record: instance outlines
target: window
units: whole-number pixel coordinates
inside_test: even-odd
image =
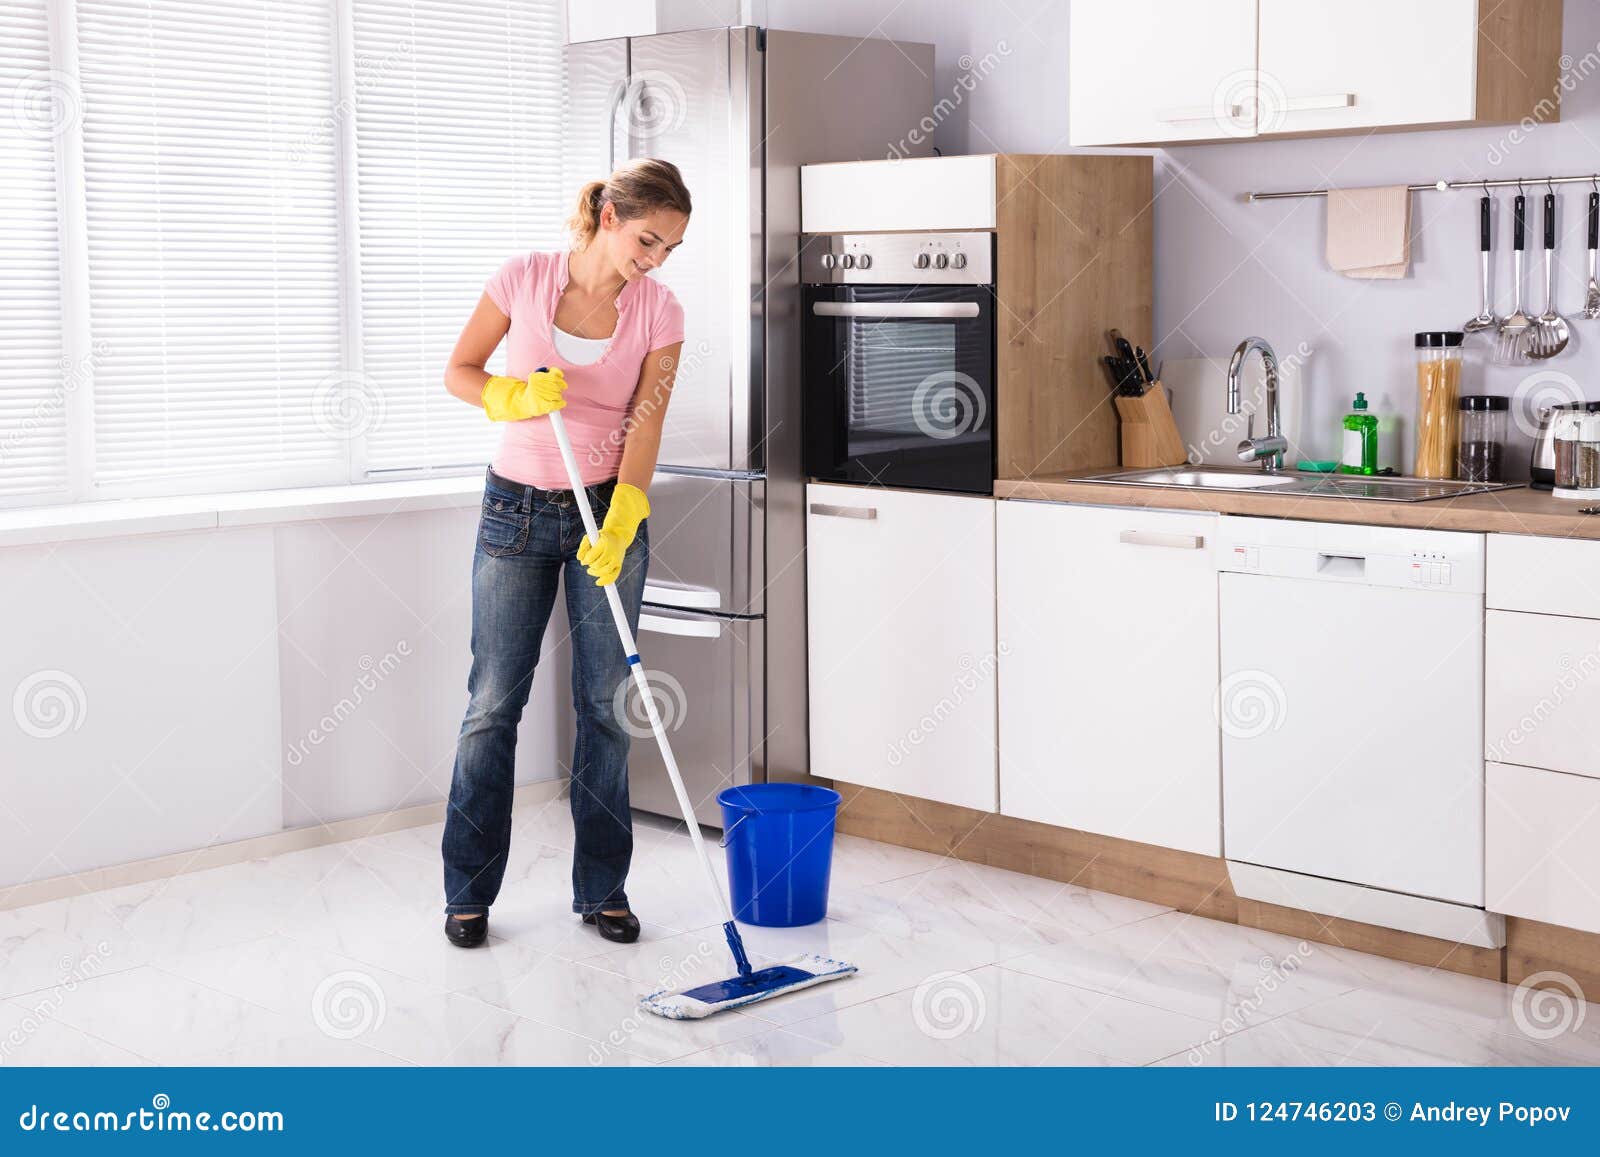
[[[0,304],[0,358],[0,505],[346,482],[476,468],[489,459],[494,431],[478,410],[448,396],[441,381],[446,357],[485,280],[512,251],[560,245],[567,198],[558,166],[563,103],[562,3],[553,0],[0,0],[0,96],[29,112],[0,124]]]
[[[71,94],[61,77],[50,71],[49,30],[45,0],[0,0],[0,90],[10,115],[0,116],[0,367],[0,504],[63,500],[67,491],[67,388],[73,377],[64,359],[54,141],[65,121],[75,114]]]

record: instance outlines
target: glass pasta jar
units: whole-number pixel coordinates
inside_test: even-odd
[[[1422,478],[1447,479],[1454,477],[1459,437],[1459,407],[1464,334],[1459,331],[1432,331],[1415,334],[1418,391],[1415,475]]]

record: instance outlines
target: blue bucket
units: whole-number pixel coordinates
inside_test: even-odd
[[[738,921],[763,927],[789,927],[815,923],[826,916],[835,820],[841,794],[828,788],[792,783],[767,783],[725,788],[716,797],[723,813],[725,847],[732,906]]]

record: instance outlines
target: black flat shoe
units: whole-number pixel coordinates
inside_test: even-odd
[[[484,943],[487,937],[488,917],[483,915],[463,920],[457,919],[452,915],[447,915],[445,922],[445,935],[452,944],[464,948],[476,947]]]
[[[636,916],[629,912],[619,916],[609,915],[602,912],[583,915],[583,923],[595,925],[603,938],[618,943],[632,943],[638,939],[640,932],[640,923]]]

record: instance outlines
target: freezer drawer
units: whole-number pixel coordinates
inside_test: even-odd
[[[649,497],[650,562],[644,599],[646,603],[723,614],[757,615],[764,613],[765,482],[761,480],[662,472],[653,476]]]
[[[764,635],[763,620],[726,618],[647,607],[639,618],[638,645],[656,703],[697,818],[707,826],[722,826],[716,795],[723,787],[750,782],[764,772],[759,745],[765,732],[760,676]],[[680,810],[635,683],[631,678],[618,698],[632,739],[629,760],[631,806],[636,809],[681,819]]]

